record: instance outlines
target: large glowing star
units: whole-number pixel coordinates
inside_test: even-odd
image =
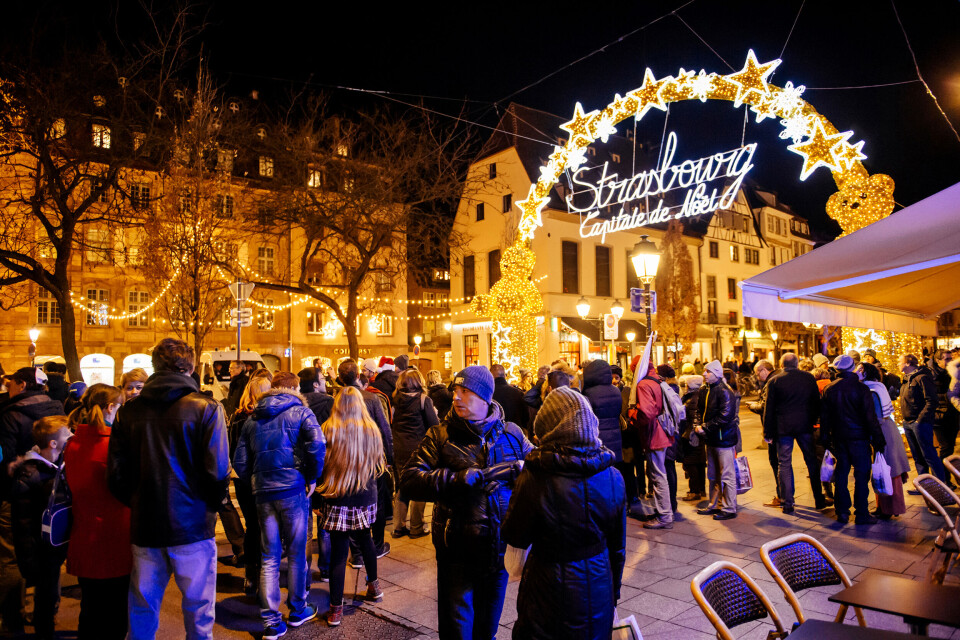
[[[830,135],[824,130],[823,121],[819,118],[815,118],[812,135],[805,141],[791,145],[787,148],[805,158],[800,176],[800,180],[806,180],[815,169],[822,166],[834,171],[839,171],[840,163],[834,150],[836,146],[846,141],[851,133],[847,132]]]
[[[778,59],[761,65],[757,61],[754,51],[750,49],[743,70],[723,77],[729,82],[736,84],[738,88],[734,101],[734,106],[739,108],[753,93],[755,99],[762,99],[768,96],[770,90],[766,79],[782,61]]]

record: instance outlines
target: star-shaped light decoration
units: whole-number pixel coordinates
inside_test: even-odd
[[[844,132],[830,135],[826,133],[822,118],[814,118],[814,127],[808,140],[788,146],[790,150],[804,157],[804,161],[799,180],[804,181],[815,169],[821,166],[825,167],[832,171],[840,171],[839,162],[834,151],[838,142],[846,140],[853,132]]]
[[[504,325],[497,321],[492,327],[492,333],[494,340],[498,342],[502,345],[511,343],[509,335],[512,330],[512,327]]]
[[[696,72],[692,70],[688,71],[681,67],[674,79],[675,89],[676,93],[682,96],[690,95],[691,90],[696,77]]]
[[[575,106],[574,116],[572,120],[560,125],[560,128],[570,133],[572,141],[579,137],[588,141],[592,138],[590,134],[591,120],[600,112],[594,111],[588,113],[584,113],[581,103],[577,102]]]
[[[844,169],[849,171],[856,162],[866,159],[866,155],[861,152],[865,143],[862,140],[855,144],[851,144],[844,139],[839,145],[835,151],[837,157],[843,165]]]
[[[643,86],[628,93],[628,98],[632,97],[636,99],[638,103],[635,119],[639,120],[652,108],[656,108],[662,111],[667,111],[667,105],[664,101],[662,94],[663,89],[669,83],[674,81],[670,75],[659,80],[656,79],[651,69],[647,68],[645,72]]]
[[[764,119],[769,118],[773,119],[777,116],[774,104],[774,98],[771,96],[758,101],[749,108],[756,114],[756,122],[762,122]]]
[[[737,85],[737,93],[734,100],[734,107],[739,108],[752,93],[757,98],[762,98],[768,95],[770,89],[766,79],[782,61],[778,59],[762,64],[758,63],[754,51],[750,49],[744,66],[741,71],[724,76],[724,79]]]
[[[707,74],[702,68],[699,73],[691,80],[691,95],[702,102],[706,102],[710,93],[713,91],[716,74],[714,73]]]

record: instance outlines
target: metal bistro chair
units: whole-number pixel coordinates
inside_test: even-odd
[[[944,466],[951,475],[953,476],[955,483],[960,484],[960,454],[954,454],[943,460]]]
[[[945,525],[939,530],[938,535],[934,542],[936,549],[942,553],[942,562],[938,562],[937,554],[933,555],[928,576],[931,582],[941,585],[949,569],[954,556],[960,548],[960,535],[957,528],[960,523],[960,512],[955,518],[949,515],[946,508],[952,506],[960,506],[960,498],[948,488],[946,484],[931,474],[922,474],[912,481],[914,486],[925,499],[930,508],[942,516]]]
[[[793,534],[763,544],[760,551],[762,562],[783,591],[786,599],[794,611],[798,622],[802,624],[807,619],[796,596],[797,592],[817,586],[834,585],[852,586],[852,582],[840,564],[820,542],[807,534]],[[848,609],[848,605],[841,605],[835,621],[842,624]],[[853,607],[861,627],[867,626],[860,607]]]
[[[786,638],[787,634],[773,604],[762,590],[740,567],[728,562],[721,561],[710,565],[695,576],[691,581],[691,590],[696,601],[707,618],[715,628],[718,640],[734,640],[730,628],[752,621],[766,618],[769,613],[776,630],[769,633],[767,638]]]

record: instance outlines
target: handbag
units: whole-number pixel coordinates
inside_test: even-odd
[[[735,460],[736,484],[737,494],[740,495],[748,491],[753,488],[752,474],[750,468],[748,459],[744,456],[737,456]]]
[[[893,493],[892,485],[891,468],[885,460],[883,454],[878,452],[875,457],[872,467],[872,480],[874,488],[876,494],[880,495],[889,496]]]
[[[508,544],[504,556],[504,565],[509,575],[511,581],[519,580],[522,575],[524,566],[531,547],[523,548],[519,548]]]
[[[54,482],[53,489],[49,498],[47,506],[42,513],[41,524],[41,538],[43,542],[55,547],[69,543],[72,524],[72,498],[64,476],[64,467],[62,463],[57,471]]]
[[[834,475],[837,459],[829,450],[826,450],[821,464],[820,477],[821,482],[833,482]]]

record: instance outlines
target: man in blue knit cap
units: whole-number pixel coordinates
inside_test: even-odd
[[[437,556],[439,636],[447,640],[492,640],[497,634],[508,578],[503,559],[506,544],[500,537],[501,522],[507,511],[514,480],[522,467],[522,461],[533,448],[518,425],[505,420],[502,407],[492,400],[495,379],[485,366],[469,366],[456,375],[454,381],[453,409],[440,425],[430,428],[402,474],[400,490],[412,500],[434,502],[432,537]]]

